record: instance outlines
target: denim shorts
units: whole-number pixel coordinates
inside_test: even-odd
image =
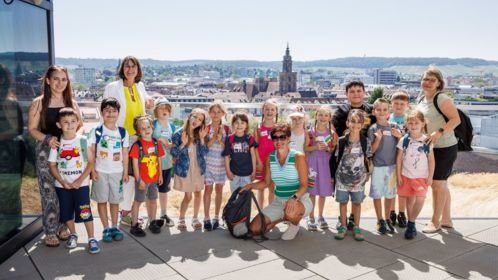
[[[230,189],[232,193],[239,187],[243,187],[248,184],[252,182],[250,174],[249,176],[240,176],[234,175],[233,178],[234,179],[230,181]]]
[[[351,197],[352,204],[353,203],[362,203],[365,197],[364,191],[352,192],[344,191],[340,190],[336,190],[336,202],[341,203],[346,203],[349,201],[349,197]]]
[[[162,170],[163,182],[162,184],[158,186],[158,189],[159,193],[166,193],[170,191],[170,184],[172,176],[172,168],[164,170]]]

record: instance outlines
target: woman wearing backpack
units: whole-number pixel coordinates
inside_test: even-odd
[[[248,184],[241,190],[259,189],[263,189],[275,184],[275,200],[262,210],[266,225],[266,230],[269,230],[279,223],[285,220],[289,221],[287,230],[282,235],[282,240],[293,240],[299,230],[299,222],[303,216],[307,216],[310,214],[312,207],[308,192],[308,169],[305,155],[289,148],[291,129],[288,123],[279,123],[273,126],[270,135],[276,151],[271,152],[266,161],[266,171],[264,180]],[[253,235],[257,235],[261,234],[261,220],[258,214],[252,221],[250,225],[250,229]]]
[[[427,131],[429,135],[428,144],[434,145],[435,168],[432,185],[433,205],[433,214],[431,220],[422,231],[426,233],[433,233],[439,231],[442,227],[449,228],[453,227],[451,216],[451,196],[447,184],[447,179],[451,174],[454,162],[456,160],[458,149],[457,140],[454,133],[454,129],[460,124],[460,118],[456,107],[452,101],[451,98],[441,92],[444,88],[444,80],[441,71],[435,67],[431,66],[424,72],[421,83],[423,93],[423,97],[417,106],[417,110],[421,111],[427,121]],[[437,94],[437,104],[442,114],[439,113],[433,102]],[[445,121],[444,115],[449,120]]]

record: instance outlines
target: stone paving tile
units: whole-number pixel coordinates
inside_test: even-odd
[[[332,232],[323,232],[321,233],[311,232],[301,229],[295,240],[291,242],[285,242],[278,240],[273,240],[261,243],[261,245],[274,251],[283,257],[291,260],[323,277],[334,279],[348,279],[352,277],[367,273],[381,267],[392,264],[405,257],[367,242],[359,242],[355,241],[350,232],[345,240],[340,241],[334,240]]]
[[[229,280],[236,279],[240,280],[241,279],[310,279],[308,278],[317,275],[306,269],[287,260],[281,259],[277,259],[272,261],[271,261],[239,270],[229,273],[215,276],[211,279],[225,279]]]
[[[107,243],[100,242],[101,252],[95,255],[90,255],[86,249],[87,244],[84,232],[84,225],[77,224],[77,232],[81,233],[80,238],[79,247],[70,250],[66,248],[64,242],[58,248],[50,248],[45,246],[41,238],[44,234],[41,234],[26,246],[26,248],[44,278],[51,279],[57,277],[66,277],[73,276],[77,278],[81,275],[91,275],[96,278],[101,278],[108,274],[111,275],[120,275],[119,277],[123,278],[122,273],[133,275],[132,271],[136,270],[146,272],[151,272],[151,276],[155,276],[154,271],[161,275],[172,275],[176,273],[160,259],[154,255],[131,237],[126,235],[124,241]]]
[[[22,248],[0,265],[0,279],[41,279],[40,275],[39,275],[25,250]]]
[[[498,246],[498,226],[491,228],[469,236],[468,237],[473,239],[479,241]]]
[[[210,232],[194,231],[178,232],[171,234],[167,232],[162,232],[159,234],[149,234],[144,238],[137,238],[136,240],[151,250],[165,262],[168,263],[209,256],[211,254],[217,255],[219,253],[224,254],[223,252],[227,250],[236,250],[241,252],[240,255],[250,259],[256,256],[255,251],[261,250],[265,249],[251,240],[241,240],[231,237],[228,231],[224,230],[217,230]]]
[[[439,266],[444,269],[466,279],[494,279],[498,278],[498,247],[490,245],[485,245],[477,249],[440,263]]]
[[[261,248],[259,251],[239,251],[235,249],[222,251],[215,254],[211,254],[181,261],[169,263],[169,265],[179,273],[188,279],[203,279],[236,271],[252,266],[274,260],[278,260],[279,256],[272,251]]]
[[[483,244],[471,239],[466,238],[458,235],[441,232],[440,233],[420,241],[396,248],[393,251],[427,263],[436,264],[469,251],[473,250],[483,245]]]
[[[452,274],[450,274],[445,271],[416,260],[407,258],[397,262],[394,264],[383,267],[379,269],[352,279],[358,280],[365,279],[363,280],[378,279],[413,279],[442,280],[452,276]]]

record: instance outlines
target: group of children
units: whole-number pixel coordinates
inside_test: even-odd
[[[174,226],[166,212],[170,181],[174,175],[173,189],[184,193],[177,226],[181,230],[186,229],[185,215],[193,196],[194,200],[192,228],[210,231],[219,227],[223,187],[227,177],[232,191],[264,176],[264,163],[274,148],[270,135],[271,130],[278,120],[279,104],[273,99],[267,100],[262,107],[262,120],[250,134],[248,114],[240,112],[233,114],[230,127],[223,122],[227,112],[221,102],[212,103],[207,112],[198,108],[192,110],[181,128],[177,129],[169,120],[172,108],[165,98],[155,101],[154,118],[150,115],[138,116],[133,120],[138,140],[131,144],[130,137],[124,128],[116,126],[120,105],[115,98],[107,98],[102,101],[100,109],[103,122],[89,133],[89,138],[77,134],[78,115],[72,108],[61,108],[57,118],[57,125],[63,132],[59,148],[51,150],[49,158],[51,174],[55,177],[61,212],[61,222],[66,223],[71,233],[66,245],[69,249],[76,247],[78,238],[74,222],[84,222],[87,231],[89,253],[98,253],[100,249],[94,235],[90,196],[97,204],[101,222],[104,228],[102,240],[106,242],[122,240],[124,235],[118,228],[118,205],[123,199],[123,186],[131,175],[136,179],[132,210],[131,234],[138,237],[147,235],[139,222],[139,209],[142,202],[146,201],[149,231],[159,233],[163,225]],[[360,227],[361,205],[364,198],[364,185],[372,172],[370,195],[373,199],[380,233],[393,232],[396,221],[401,227],[408,226],[404,236],[409,240],[416,235],[415,220],[422,207],[434,166],[433,149],[425,144],[425,120],[420,112],[415,111],[404,117],[408,106],[408,94],[396,93],[392,98],[394,112],[390,113],[390,103],[384,99],[378,99],[373,106],[377,123],[369,127],[368,136],[361,133],[364,123],[364,111],[354,109],[349,112],[345,136],[339,138],[332,124],[332,110],[326,105],[317,110],[313,125],[307,129],[304,108],[299,105],[292,106],[287,115],[292,128],[290,148],[307,153],[309,193],[314,206],[318,195],[318,215],[316,220],[312,210],[307,222],[308,230],[327,229],[328,225],[323,216],[326,197],[335,196],[340,205],[340,215],[336,239],[343,239],[346,234],[346,207],[350,196],[352,201],[352,229],[356,240],[364,240]],[[213,188],[215,192],[215,212],[212,220],[210,216],[210,205]],[[200,222],[198,218],[203,190],[204,222]],[[394,213],[394,200],[397,193],[399,197],[399,216]],[[265,201],[264,189],[257,196],[261,206]],[[274,194],[270,185],[267,203],[273,200]],[[373,160],[373,171],[367,162],[371,156]],[[156,220],[159,197],[160,218]],[[109,204],[111,225],[108,220],[107,204]],[[381,198],[384,198],[384,214],[382,210]],[[408,224],[404,214],[405,206],[408,216]],[[89,176],[94,181],[91,191]],[[211,120],[207,124],[207,113]]]

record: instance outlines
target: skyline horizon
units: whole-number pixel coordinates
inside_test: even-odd
[[[369,1],[352,0],[347,2],[319,0],[308,3],[296,0],[280,1],[253,0],[247,4],[227,0],[211,1],[147,1],[139,4],[130,0],[110,1],[87,0],[83,1],[54,1],[54,37],[56,56],[63,57],[102,58],[111,57],[123,57],[130,54],[135,56],[161,60],[178,61],[198,59],[215,60],[241,60],[273,61],[280,60],[285,51],[286,43],[290,43],[292,56],[295,61],[309,61],[350,57],[420,57],[475,58],[498,61],[498,33],[496,29],[498,18],[494,13],[498,8],[498,2],[490,0],[474,2],[455,0],[400,2],[395,0]]]

